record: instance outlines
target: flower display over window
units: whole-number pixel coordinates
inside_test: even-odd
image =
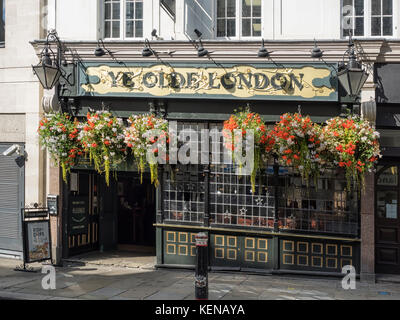
[[[318,125],[314,124],[308,116],[305,117],[298,113],[293,114],[287,113],[280,117],[280,121],[275,126],[273,133],[277,140],[277,146],[276,151],[279,157],[281,164],[289,166],[293,166],[298,169],[303,178],[308,182],[309,176],[318,176],[322,164],[324,164],[324,160],[321,154],[326,150],[326,145],[323,141]]]
[[[117,165],[124,161],[127,153],[125,144],[124,143],[124,128],[122,119],[114,117],[109,111],[98,111],[94,113],[87,113],[87,121],[80,125],[81,130],[79,136],[84,149],[90,156],[90,160],[94,162],[95,170],[101,173],[105,173],[106,182],[109,186],[109,174],[111,169],[115,170]]]
[[[168,121],[162,118],[157,117],[153,114],[133,115],[128,120],[130,125],[124,132],[126,145],[132,152],[137,163],[138,169],[141,175],[141,183],[144,170],[147,162],[151,173],[151,181],[155,186],[159,185],[157,170],[158,170],[158,157],[161,157],[160,161],[164,163],[167,159],[167,144],[169,143],[168,132]]]
[[[236,152],[240,152],[241,144],[237,144],[240,137],[235,135],[235,130],[241,131],[242,142],[246,138],[246,134],[250,132],[254,133],[254,165],[251,172],[251,181],[253,193],[255,190],[255,182],[257,170],[262,166],[263,158],[270,156],[275,144],[275,138],[269,133],[265,124],[262,120],[259,114],[253,113],[248,108],[241,111],[238,111],[233,115],[228,120],[224,122],[224,130],[223,134],[225,139],[225,147],[230,151],[234,151],[234,156]]]
[[[63,179],[66,182],[67,173],[75,163],[78,156],[82,156],[83,152],[78,136],[79,131],[77,121],[73,121],[67,113],[55,113],[53,114],[49,114],[43,117],[40,121],[38,130],[39,138],[43,148],[47,148],[51,158],[56,162],[56,164],[61,166]]]
[[[381,156],[379,144],[378,140],[379,134],[375,129],[368,121],[357,116],[349,116],[345,118],[336,117],[327,121],[326,126],[322,128],[330,158],[328,160],[334,165],[345,169],[347,181],[347,188],[350,189],[351,179],[361,187],[364,187],[364,172],[372,170],[377,161]]]

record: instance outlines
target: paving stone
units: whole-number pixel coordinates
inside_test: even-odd
[[[190,295],[190,294],[189,290],[180,292],[175,290],[161,290],[156,293],[145,298],[145,300],[183,300],[186,296]]]
[[[117,296],[121,297],[135,299],[143,299],[154,294],[159,291],[159,288],[153,287],[140,287],[140,288],[128,290]]]
[[[99,297],[110,298],[114,296],[118,295],[128,290],[109,287],[104,287],[95,291],[90,292],[90,295]]]

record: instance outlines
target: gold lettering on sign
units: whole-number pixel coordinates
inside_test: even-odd
[[[306,66],[287,68],[264,68],[245,65],[241,65],[230,67],[209,67],[205,68],[183,67],[173,67],[160,64],[149,67],[121,67],[104,65],[86,68],[86,79],[91,79],[80,86],[86,91],[99,94],[111,94],[144,93],[156,96],[181,95],[229,95],[242,98],[247,98],[255,96],[295,96],[305,98],[328,97],[337,90],[328,83],[331,71],[328,67],[320,67]],[[318,86],[315,86],[314,80],[318,80]]]

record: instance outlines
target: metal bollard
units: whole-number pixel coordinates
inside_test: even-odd
[[[196,245],[196,256],[197,262],[196,260],[195,277],[195,300],[208,300],[208,235],[205,233],[199,233],[195,235]]]

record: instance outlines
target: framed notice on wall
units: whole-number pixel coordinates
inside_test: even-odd
[[[26,247],[25,254],[26,262],[30,263],[40,261],[51,259],[50,233],[49,222],[48,220],[44,221],[25,221],[25,249]]]
[[[88,201],[87,197],[77,196],[72,196],[70,199],[70,234],[83,234],[87,233],[88,227],[88,212],[89,208]]]

